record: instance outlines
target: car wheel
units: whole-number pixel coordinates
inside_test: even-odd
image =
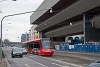
[[[19,56],[22,58],[23,56],[24,55]]]

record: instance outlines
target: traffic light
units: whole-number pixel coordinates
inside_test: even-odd
[[[16,0],[11,0],[14,1],[18,1]]]

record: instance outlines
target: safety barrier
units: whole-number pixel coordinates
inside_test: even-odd
[[[92,52],[99,53],[100,53],[100,45],[61,45],[63,46],[59,46],[59,50],[68,51],[83,52],[89,52],[94,53]]]

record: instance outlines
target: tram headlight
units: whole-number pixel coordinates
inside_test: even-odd
[[[44,49],[41,51],[46,51]]]

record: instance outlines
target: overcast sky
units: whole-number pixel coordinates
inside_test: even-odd
[[[28,14],[16,16],[8,17],[3,20],[3,39],[7,38],[8,39],[11,41],[19,41],[21,40],[17,37],[21,37],[21,33],[22,34],[29,30],[31,26],[30,23],[30,15],[33,13],[29,14]],[[0,11],[1,9],[2,13],[0,13],[0,19],[1,21],[2,17],[12,14],[23,13],[24,12],[35,11],[38,6],[44,1],[42,0],[19,0],[15,1],[7,0],[4,1],[0,0]],[[12,24],[7,24],[10,23]]]

